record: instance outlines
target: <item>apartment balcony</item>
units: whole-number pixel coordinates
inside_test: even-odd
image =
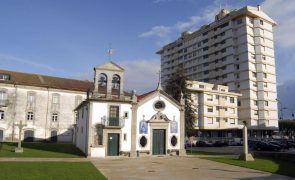
[[[121,117],[122,118],[118,117],[105,117],[105,116],[101,118],[101,124],[105,126],[105,128],[123,128],[125,125],[125,118]]]
[[[6,99],[1,99],[0,102],[0,107],[4,107],[8,106],[8,100]]]

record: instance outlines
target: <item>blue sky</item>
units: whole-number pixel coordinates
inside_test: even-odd
[[[258,4],[262,4],[262,10],[266,12],[279,23],[275,31],[275,40],[278,84],[282,84],[295,79],[295,54],[293,50],[295,46],[295,39],[292,32],[295,28],[295,5],[293,0],[174,0],[126,0],[122,1],[116,0],[36,0],[0,0],[0,68],[35,73],[84,79],[92,79],[93,67],[104,62],[108,57],[107,51],[110,43],[114,50],[113,61],[126,68],[126,89],[136,89],[141,92],[155,88],[157,83],[157,73],[160,63],[160,57],[154,53],[164,44],[177,38],[182,31],[195,30],[205,23],[212,21],[220,6],[235,9],[248,5],[256,6]]]

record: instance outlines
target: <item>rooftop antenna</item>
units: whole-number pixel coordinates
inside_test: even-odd
[[[159,77],[157,90],[162,90],[161,81],[161,70],[159,70],[158,73],[157,73]]]
[[[109,59],[111,62],[112,58],[112,54],[114,53],[114,49],[111,47],[111,43],[109,46],[108,53]]]

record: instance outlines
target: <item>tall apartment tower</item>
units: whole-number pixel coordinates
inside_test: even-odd
[[[277,23],[263,12],[259,6],[255,7],[246,6],[238,10],[229,11],[224,9],[219,12],[215,17],[215,21],[207,25],[202,26],[200,29],[194,32],[185,32],[175,41],[162,47],[157,53],[161,56],[161,65],[162,81],[164,85],[166,80],[174,73],[181,69],[189,79],[211,83],[225,85],[229,86],[229,90],[242,94],[238,101],[239,111],[239,123],[246,121],[249,128],[253,136],[265,135],[268,130],[278,129],[277,98],[273,34],[273,28]]]

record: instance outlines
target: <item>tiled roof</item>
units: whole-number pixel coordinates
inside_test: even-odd
[[[93,82],[80,80],[56,77],[44,75],[19,72],[6,70],[1,70],[0,68],[0,74],[6,74],[10,76],[10,80],[0,80],[0,83],[7,83],[21,85],[33,86],[50,88],[59,89],[69,90],[87,92],[88,90],[93,88]]]
[[[141,95],[138,95],[137,98],[138,101],[142,100],[142,99],[151,94],[155,92],[157,90],[153,90],[153,91],[148,92]]]

